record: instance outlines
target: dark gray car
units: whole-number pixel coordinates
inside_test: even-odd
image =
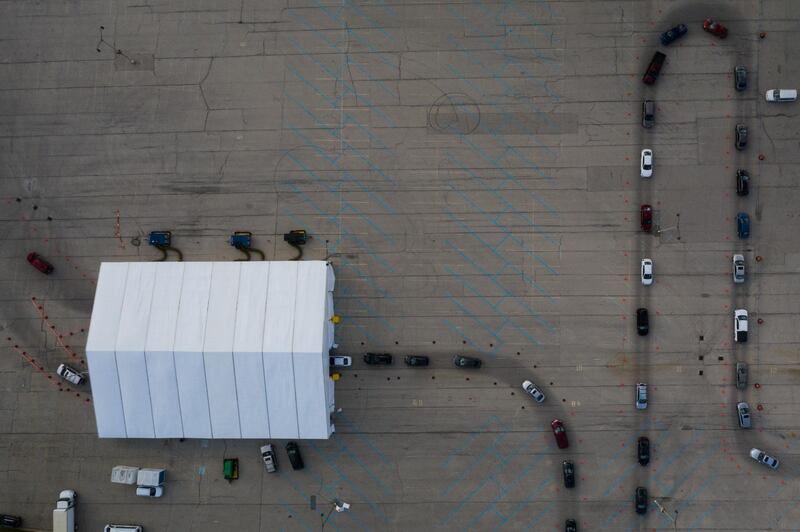
[[[751,420],[749,412],[749,405],[745,402],[741,402],[737,404],[737,412],[739,423],[740,428],[747,429],[751,428]]]
[[[646,128],[650,128],[654,126],[655,103],[651,100],[644,100],[642,104],[642,125]]]
[[[743,124],[737,124],[735,130],[735,146],[737,150],[744,150],[747,144],[748,132],[747,127]]]
[[[736,363],[736,376],[735,374],[736,381],[736,385],[737,389],[742,390],[746,388],[748,379],[748,371],[747,364],[742,362]]]
[[[739,65],[734,68],[734,77],[735,89],[740,92],[745,90],[747,86],[747,69],[743,66]]]

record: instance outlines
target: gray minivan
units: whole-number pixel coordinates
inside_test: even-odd
[[[644,100],[642,104],[642,124],[644,128],[649,128],[653,127],[654,123],[655,106],[654,101],[650,100]]]

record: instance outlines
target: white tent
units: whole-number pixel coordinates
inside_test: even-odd
[[[86,348],[98,433],[104,438],[247,438],[328,439],[334,430],[329,417],[333,410],[333,382],[330,378],[328,352],[333,344],[333,269],[323,261],[290,262],[157,262],[105,263],[101,265]]]

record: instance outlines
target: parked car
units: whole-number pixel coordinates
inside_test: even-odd
[[[648,502],[647,503],[648,493],[646,487],[637,487],[635,493],[635,510],[637,514],[646,514],[647,510]]]
[[[77,370],[67,365],[62,363],[57,368],[56,372],[60,377],[69,382],[75,385],[80,385],[85,382],[85,377]]]
[[[136,490],[136,496],[151,497],[157,498],[163,496],[163,486],[138,486]]]
[[[563,422],[555,418],[551,423],[551,428],[554,434],[558,448],[565,449],[569,447],[569,444],[565,428]]]
[[[703,23],[703,29],[708,32],[718,37],[723,39],[727,37],[728,31],[726,27],[721,24],[716,22],[712,19],[706,19]]]
[[[429,366],[429,357],[425,356],[413,355],[409,355],[404,358],[405,365],[417,367],[422,366]]]
[[[104,532],[142,532],[143,528],[139,525],[129,525],[111,524],[107,524],[104,528]]]
[[[562,466],[563,476],[564,480],[564,484],[566,488],[575,488],[575,476],[574,463],[571,461],[563,461]]]
[[[577,532],[578,530],[576,521],[573,519],[566,519],[565,522],[565,532]]]
[[[0,514],[0,527],[9,528],[19,528],[22,523],[22,517],[6,514]]]
[[[662,33],[660,38],[662,45],[666,46],[670,44],[688,32],[687,26],[683,24],[678,24],[678,25],[663,33]]]
[[[653,174],[653,154],[652,150],[648,149],[644,149],[641,151],[640,164],[640,173],[641,177],[650,178]]]
[[[653,210],[651,205],[647,204],[643,204],[640,208],[640,220],[641,230],[644,232],[649,233],[652,231],[653,219]]]
[[[453,358],[453,362],[456,367],[467,368],[480,368],[482,364],[481,359],[477,358],[457,355]]]
[[[645,84],[649,85],[653,85],[656,81],[659,75],[663,65],[666,59],[666,55],[657,51],[654,54],[642,79]]]
[[[363,357],[364,362],[370,365],[388,365],[392,364],[392,355],[384,353],[366,353]]]
[[[740,428],[747,429],[751,428],[751,420],[749,412],[749,405],[745,402],[741,402],[737,404],[737,412],[739,423]]]
[[[745,265],[744,256],[740,254],[735,254],[732,259],[733,275],[733,282],[737,284],[745,282]]]
[[[735,372],[736,388],[740,390],[744,390],[746,388],[748,379],[748,369],[747,364],[743,362],[738,362],[735,367]]]
[[[748,172],[742,169],[738,169],[736,173],[736,191],[738,196],[747,196],[749,193],[749,181],[750,177]]]
[[[545,394],[534,384],[530,380],[526,380],[522,383],[522,387],[536,402],[540,403],[544,402],[545,398]]]
[[[646,336],[649,332],[649,319],[648,310],[645,308],[639,308],[636,313],[637,331],[639,336]]]
[[[352,366],[352,358],[349,356],[341,356],[335,355],[337,356],[329,356],[329,365],[332,367],[348,367]]]
[[[648,466],[650,459],[650,443],[649,438],[643,436],[638,438],[637,443],[637,451],[638,461],[641,466]]]
[[[286,445],[286,451],[291,464],[294,470],[300,470],[304,468],[304,464],[299,448],[298,444],[294,441],[289,441]]]
[[[752,448],[750,452],[750,456],[755,460],[773,469],[777,469],[779,465],[779,460],[775,458],[756,448]]]
[[[735,146],[737,150],[744,150],[747,144],[748,132],[747,127],[743,124],[737,124],[735,128]]]
[[[797,89],[771,89],[766,92],[766,101],[771,102],[784,102],[795,101],[797,98]]]
[[[655,103],[651,100],[644,100],[642,106],[642,123],[643,127],[648,128],[653,127],[654,123]]]
[[[262,461],[265,467],[266,471],[271,473],[277,471],[277,459],[272,444],[267,444],[260,447]]]
[[[734,69],[734,80],[735,90],[740,92],[745,90],[747,86],[747,69],[743,66],[737,65]]]
[[[31,264],[38,270],[43,273],[48,275],[53,272],[54,268],[50,263],[34,252],[30,252],[27,256],[27,261]]]
[[[734,341],[737,342],[743,343],[747,342],[748,330],[748,312],[744,309],[736,309],[734,312]]]
[[[744,212],[738,213],[736,218],[737,224],[737,234],[740,239],[745,239],[749,238],[750,228],[750,222],[748,214]]]
[[[648,404],[647,385],[646,383],[636,383],[636,400],[635,402],[636,408],[641,410],[646,409]]]
[[[642,284],[648,286],[653,284],[653,261],[648,258],[644,258],[641,262],[641,280]]]

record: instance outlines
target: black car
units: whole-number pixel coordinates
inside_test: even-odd
[[[453,358],[453,362],[456,367],[469,368],[480,368],[482,364],[481,359],[457,355]]]
[[[749,193],[749,181],[750,177],[748,172],[742,169],[738,169],[736,173],[736,192],[738,196],[747,196]]]
[[[429,357],[425,356],[412,356],[410,355],[405,357],[404,361],[406,365],[411,366],[429,366]]]
[[[299,470],[304,468],[304,463],[302,457],[300,453],[298,443],[291,441],[286,444],[286,451],[291,464],[294,470]]]
[[[651,100],[644,100],[642,106],[642,124],[644,128],[649,128],[653,127],[654,123],[655,103]]]
[[[17,528],[21,526],[22,522],[21,517],[12,515],[4,514],[0,514],[0,527],[11,528]]]
[[[662,45],[666,46],[673,42],[688,32],[687,26],[683,24],[680,24],[661,34],[660,38]]]
[[[637,329],[638,335],[642,336],[646,336],[649,332],[649,319],[648,310],[645,308],[638,308],[637,311]]]
[[[660,52],[655,52],[655,53],[648,66],[647,70],[642,79],[645,84],[649,85],[653,85],[656,81],[659,75],[663,65],[666,59],[666,55]]]
[[[567,519],[565,522],[565,532],[577,532],[577,524],[575,520],[573,519]]]
[[[647,500],[648,493],[646,488],[642,487],[637,487],[635,493],[635,509],[637,514],[646,514],[648,505]]]
[[[735,146],[737,150],[744,150],[747,144],[748,131],[746,126],[743,124],[737,124],[735,130]]]
[[[562,464],[563,475],[564,479],[564,484],[566,488],[575,488],[575,475],[574,466],[573,462],[569,461],[564,461]]]
[[[392,355],[385,353],[366,353],[363,357],[365,363],[372,365],[388,365],[392,364]]]
[[[639,437],[637,443],[637,449],[638,461],[641,466],[648,466],[650,459],[650,443],[648,437]]]
[[[740,91],[740,92],[745,90],[747,86],[747,69],[743,66],[736,66],[734,69],[734,76],[735,90]]]

